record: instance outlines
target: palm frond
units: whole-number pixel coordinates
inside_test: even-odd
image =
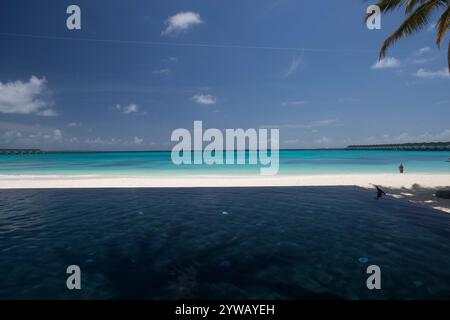
[[[402,38],[409,36],[422,29],[429,21],[429,17],[433,14],[434,10],[442,6],[446,5],[446,1],[438,0],[429,0],[418,7],[415,11],[411,13],[395,32],[385,40],[380,51],[379,59],[383,59],[386,55],[387,49],[397,41]]]
[[[375,5],[378,5],[383,13],[384,12],[385,12],[394,10],[400,7],[406,2],[408,1],[409,2],[411,0],[381,0]]]
[[[450,73],[450,42],[449,40],[448,49],[448,57],[447,55],[448,61],[448,65],[449,75]]]
[[[428,0],[408,0],[408,3],[406,4],[406,8],[405,12],[408,14],[412,12],[415,8],[417,5],[422,4]]]
[[[374,5],[377,5],[379,7],[381,12],[385,12],[393,10],[398,8],[402,6],[405,2],[410,0],[380,0],[379,2]],[[365,19],[366,22],[368,19],[372,14],[366,14]]]
[[[445,12],[441,15],[439,20],[437,24],[438,33],[437,42],[438,47],[440,47],[444,39],[446,34],[450,27],[450,5]]]

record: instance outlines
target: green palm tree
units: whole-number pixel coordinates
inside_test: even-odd
[[[406,7],[405,13],[406,18],[396,31],[385,40],[380,50],[379,59],[385,58],[387,49],[400,39],[410,36],[420,30],[429,23],[430,17],[436,12],[442,10],[443,12],[438,21],[436,26],[437,32],[437,45],[440,48],[445,38],[447,32],[450,28],[450,0],[379,0],[378,5],[382,13],[384,13],[395,10],[405,5]],[[448,51],[448,65],[450,69],[450,42],[449,40]],[[366,19],[370,16],[368,15]]]

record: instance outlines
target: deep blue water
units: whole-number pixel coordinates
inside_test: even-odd
[[[389,299],[450,298],[450,219],[448,215],[402,200],[389,198],[375,199],[374,193],[354,187],[304,187],[296,188],[123,189],[0,190],[0,299],[25,298],[73,298],[77,299],[134,298],[157,299],[199,298],[312,299]],[[79,265],[82,272],[82,289],[76,292],[66,289],[66,267],[73,264]],[[372,264],[380,266],[382,291],[369,291],[366,286],[366,267]]]
[[[259,175],[260,165],[185,165],[177,166],[172,163],[170,152],[107,152],[103,153],[61,153],[26,155],[0,155],[0,175],[103,175],[150,176],[224,174],[232,174]],[[299,151],[280,151],[280,166],[279,174],[312,174],[347,173],[397,173],[399,164],[404,163],[406,172],[413,173],[450,173],[450,162],[446,162],[450,157],[450,152],[422,151],[398,151],[322,150],[305,150]]]

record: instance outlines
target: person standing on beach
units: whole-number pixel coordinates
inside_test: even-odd
[[[404,167],[402,162],[399,167],[399,170],[402,175],[404,172]]]

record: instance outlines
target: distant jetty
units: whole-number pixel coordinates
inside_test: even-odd
[[[39,149],[0,149],[0,155],[16,155],[35,154],[39,154],[44,153]]]
[[[410,151],[450,151],[450,142],[429,142],[425,143],[415,143],[393,144],[387,144],[365,145],[351,145],[346,148],[346,150],[387,150]]]

